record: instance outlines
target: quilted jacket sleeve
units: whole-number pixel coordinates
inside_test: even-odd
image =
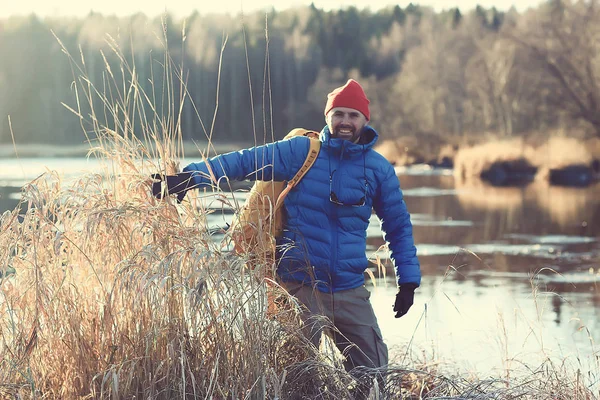
[[[420,285],[421,275],[419,262],[416,253],[410,217],[400,187],[399,181],[392,166],[389,164],[380,170],[379,185],[374,203],[374,209],[380,220],[385,239],[389,244],[392,259],[394,263],[398,284],[413,283]]]
[[[270,180],[281,181],[291,179],[303,163],[308,153],[309,145],[309,139],[305,137],[295,137],[291,139],[279,141],[265,145],[219,155],[208,160],[211,169],[217,181],[225,177],[232,181],[249,180]],[[205,161],[187,165],[182,171],[193,173],[193,186],[196,187],[210,184],[210,175]]]

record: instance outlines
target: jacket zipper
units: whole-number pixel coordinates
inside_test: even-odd
[[[338,240],[338,208],[335,204],[330,202],[331,207],[334,212],[332,212],[333,218],[334,219],[330,220],[332,228],[333,238],[332,242],[334,246],[333,253],[332,264],[330,267],[330,277],[331,281],[330,286],[331,293],[333,293],[335,287],[334,282],[336,282],[337,272],[338,249],[339,245]],[[344,147],[345,143],[343,141],[341,148],[340,156],[336,168],[338,171],[341,167],[345,149]]]

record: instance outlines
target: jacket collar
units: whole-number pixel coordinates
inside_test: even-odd
[[[342,153],[350,156],[363,153],[372,148],[378,139],[378,134],[375,129],[368,125],[364,129],[359,139],[358,143],[352,143],[348,140],[331,137],[331,133],[327,124],[320,133],[319,137],[323,147],[332,151],[335,153]]]

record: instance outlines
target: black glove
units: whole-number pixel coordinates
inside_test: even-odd
[[[167,195],[176,194],[178,203],[179,203],[183,200],[188,190],[192,189],[195,187],[192,176],[192,172],[182,172],[175,175],[171,175],[153,174],[152,177],[153,181],[152,186],[152,195],[161,200],[165,194]],[[167,185],[163,188],[163,183]]]
[[[396,312],[395,318],[399,318],[406,314],[410,308],[413,304],[414,300],[414,292],[418,285],[412,283],[399,284],[398,292],[396,295],[396,299],[393,307],[393,311]]]

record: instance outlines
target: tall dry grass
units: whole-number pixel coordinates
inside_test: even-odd
[[[42,177],[28,185],[22,192],[29,209],[19,218],[15,212],[5,214],[1,221],[1,255],[17,273],[3,280],[1,296],[2,348],[0,372],[0,386],[5,392],[26,397],[57,398],[174,398],[195,397],[240,398],[262,394],[282,395],[285,370],[294,363],[317,357],[299,333],[294,308],[280,309],[276,315],[267,315],[266,290],[260,271],[245,272],[243,259],[226,257],[210,240],[200,213],[165,203],[159,204],[149,198],[147,188],[134,174],[114,176],[89,176],[67,187],[55,176]]]
[[[530,162],[535,158],[535,149],[531,146],[527,144],[523,138],[516,138],[490,142],[459,149],[454,160],[454,175],[457,181],[462,182],[468,182],[474,180],[479,180],[482,174],[490,169],[494,165],[498,163],[507,163],[517,165],[537,165]]]
[[[211,196],[226,202],[220,191],[191,194],[181,206],[171,199],[157,200],[150,195],[148,176],[154,172],[174,173],[183,154],[180,130],[181,110],[173,100],[166,109],[156,106],[155,95],[179,87],[179,102],[188,101],[182,69],[169,56],[167,42],[162,63],[161,86],[144,93],[135,68],[110,37],[107,41],[122,62],[117,66],[105,65],[102,82],[91,82],[83,56],[74,57],[64,48],[74,68],[76,102],[70,108],[80,119],[84,132],[93,132],[95,137],[91,155],[102,159],[103,170],[68,183],[55,173],[47,173],[23,187],[21,207],[0,216],[0,339],[0,395],[7,398],[72,399],[92,398],[133,399],[213,398],[218,399],[351,399],[356,384],[332,353],[319,351],[303,336],[297,304],[270,277],[272,266],[247,270],[247,256],[230,254],[207,227],[203,198]],[[386,370],[385,387],[375,386],[371,398],[473,398],[484,399],[517,398],[592,399],[589,389],[554,363],[521,378],[481,380],[454,370],[442,375],[437,362],[409,356]],[[274,308],[268,299],[281,299]],[[211,147],[212,130],[205,133]]]

